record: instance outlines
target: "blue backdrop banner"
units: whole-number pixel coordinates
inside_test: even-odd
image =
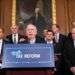
[[[54,52],[53,45],[51,44],[5,44],[4,46],[3,53],[2,68],[35,68],[46,67],[50,67],[48,68],[54,67]]]

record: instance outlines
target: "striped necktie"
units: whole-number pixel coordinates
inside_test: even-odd
[[[16,34],[14,34],[14,43],[16,43]]]

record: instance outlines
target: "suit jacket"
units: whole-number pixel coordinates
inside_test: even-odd
[[[63,64],[62,59],[61,53],[60,55],[59,52],[55,51],[58,50],[57,43],[56,44],[55,40],[53,40],[53,44],[52,42],[54,48],[54,52],[55,62],[55,66],[56,70],[59,70],[57,71],[62,70],[63,65],[61,64]],[[45,43],[47,43],[46,40]]]
[[[44,39],[38,36],[36,36],[35,44],[36,43],[44,43],[45,42]],[[28,38],[25,42],[25,43],[29,43],[29,42]]]
[[[70,67],[75,66],[75,49],[74,45],[73,40],[72,38],[68,38],[65,43],[64,46],[64,56],[65,60],[68,65],[66,66]]]
[[[61,34],[59,34],[59,39],[58,43],[54,43],[56,44],[55,49],[55,53],[63,53],[64,47],[64,43],[66,39],[66,36]]]
[[[22,35],[18,34],[18,43],[23,43],[25,40],[26,38]],[[6,41],[7,39],[8,43],[13,43],[12,36],[12,34],[6,36]],[[19,41],[22,39],[20,38],[25,39],[23,41]]]
[[[65,67],[65,62],[63,54],[64,56],[64,45],[66,38],[66,36],[61,34],[59,34],[59,40],[57,44],[55,41],[54,52],[55,50],[55,55],[58,60],[56,61],[56,65],[57,69],[61,70],[62,71],[63,71]]]

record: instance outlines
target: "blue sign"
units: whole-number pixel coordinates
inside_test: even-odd
[[[53,45],[51,44],[5,44],[4,46],[3,55],[2,68],[33,68],[48,67],[54,67],[54,54]]]

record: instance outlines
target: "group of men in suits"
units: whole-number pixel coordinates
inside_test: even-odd
[[[47,43],[52,43],[54,47],[55,63],[54,74],[55,75],[64,75],[65,73],[65,69],[64,66],[65,68],[63,56],[64,47],[64,43],[66,39],[66,36],[61,34],[60,31],[60,27],[57,25],[53,25],[52,28],[52,30],[48,30],[46,34],[45,39]]]
[[[23,36],[25,35],[20,35],[19,32],[19,27],[17,25],[13,25],[10,27],[11,33],[12,34],[7,35],[5,39],[4,38],[4,31],[1,27],[0,30],[0,63],[2,59],[2,51],[4,42],[7,43],[14,43],[12,44],[24,43],[26,44],[27,43],[31,44],[40,43],[53,44],[54,48],[55,60],[55,67],[52,73],[55,75],[65,75],[65,65],[63,65],[67,63],[67,64],[66,68],[67,66],[69,70],[74,74],[75,74],[75,59],[74,61],[75,55],[75,28],[72,28],[71,35],[72,37],[69,38],[64,35],[63,36],[60,32],[60,27],[58,25],[54,25],[53,24],[52,29],[46,30],[45,34],[43,38],[39,36],[38,35],[36,26],[31,23],[29,23],[26,28],[25,34],[27,35]]]
[[[71,75],[75,75],[75,59],[74,61],[75,57],[75,27],[73,27],[70,33],[70,37],[62,35],[60,32],[60,27],[58,25],[54,25],[53,24],[52,29],[54,33],[54,35],[55,39],[54,37],[55,43],[54,49],[55,53],[56,61],[55,60],[56,71],[55,75],[68,75],[66,74]]]

